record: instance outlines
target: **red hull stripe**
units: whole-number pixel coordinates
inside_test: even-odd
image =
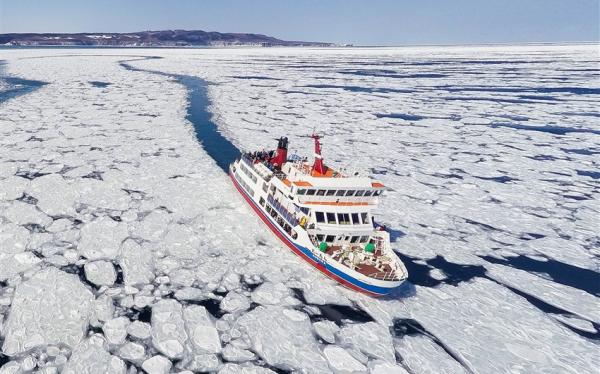
[[[377,288],[378,293],[359,286],[335,274],[321,263],[309,257],[293,243],[282,234],[281,232],[270,220],[240,186],[232,173],[229,173],[234,185],[239,192],[258,215],[261,219],[282,242],[287,246],[296,254],[308,262],[327,276],[335,280],[341,284],[351,289],[373,296],[381,296],[390,292],[394,288],[388,288],[372,286],[372,287]]]

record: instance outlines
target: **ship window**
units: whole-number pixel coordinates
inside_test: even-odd
[[[353,196],[355,192],[355,190],[348,190],[345,196]]]
[[[379,196],[381,193],[381,191],[374,191],[373,194],[373,196]]]
[[[334,196],[334,195],[336,191],[334,190],[327,190],[326,195],[327,196]]]
[[[261,197],[259,201],[260,205],[264,207],[265,203],[265,202],[264,198]]]
[[[337,214],[338,218],[338,221],[340,225],[349,225],[350,223],[350,215],[347,213],[339,213]]]
[[[336,192],[336,196],[344,196],[346,192],[346,190],[339,190]]]
[[[322,212],[315,212],[316,220],[319,223],[324,223],[325,221],[324,213]]]
[[[297,194],[300,195],[304,195],[306,193],[306,189],[298,189]]]
[[[361,236],[360,239],[360,243],[365,243],[369,240],[369,236]]]
[[[327,215],[327,223],[330,224],[336,224],[336,218],[334,213],[326,213]]]
[[[265,208],[265,209],[269,214],[271,211],[271,207],[267,204]]]
[[[365,191],[363,190],[357,190],[355,196],[359,197],[362,196],[363,196],[363,195]]]
[[[352,236],[350,242],[353,243],[357,243],[359,239],[359,236]]]
[[[363,224],[369,224],[369,220],[368,213],[364,212],[362,214],[361,212],[361,217]]]
[[[264,192],[267,192],[268,188],[267,184],[265,183],[264,182],[262,188]]]
[[[320,234],[316,235],[316,237],[318,242],[323,242],[324,238],[324,235]]]
[[[313,189],[308,189],[306,195],[311,196],[315,195],[315,190]]]
[[[330,243],[334,242],[335,238],[335,236],[333,235],[327,235],[326,239],[325,240],[325,241]]]
[[[366,190],[364,196],[367,197],[368,197],[372,195],[374,191],[370,190]]]
[[[352,222],[352,223],[356,225],[357,224],[361,224],[359,217],[359,214],[357,213],[353,213],[351,214]]]
[[[325,190],[318,190],[317,192],[317,196],[324,196],[325,192]]]

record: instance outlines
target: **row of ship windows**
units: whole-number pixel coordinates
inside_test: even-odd
[[[254,192],[250,186],[241,178],[240,178],[238,173],[237,172],[233,173],[235,174],[236,179],[238,182],[250,196],[254,196]]]
[[[241,163],[240,162],[239,166],[242,171],[255,183],[257,182],[257,177],[250,171],[249,171],[247,167]]]
[[[315,216],[317,223],[337,224],[342,225],[348,225],[352,224],[356,225],[365,224],[370,224],[369,214],[365,212],[357,213],[335,213],[327,212],[327,213],[315,211]]]
[[[344,241],[348,242],[348,241],[353,244],[358,243],[367,243],[369,240],[369,236],[346,236]],[[333,243],[336,239],[336,235],[327,235],[317,234],[316,237],[319,243],[320,242]],[[345,238],[341,237],[343,238],[339,238],[337,239],[342,240]]]
[[[259,202],[261,206],[263,206],[267,212],[276,222],[279,226],[291,236],[295,239],[297,238],[297,234],[292,228],[276,210],[268,204],[265,204],[265,200],[261,197]]]
[[[298,189],[297,193],[298,195],[315,196],[325,196],[348,197],[354,196],[357,197],[362,197],[379,196],[382,192],[378,190],[339,190],[305,189]]]

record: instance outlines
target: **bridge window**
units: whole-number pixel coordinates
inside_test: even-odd
[[[355,190],[349,190],[347,191],[345,196],[353,196],[355,192]]]
[[[264,207],[265,203],[265,201],[263,197],[261,197],[259,201],[260,205]]]
[[[324,238],[324,235],[320,234],[317,234],[316,237],[318,242],[323,242]]]
[[[378,190],[379,191],[374,191],[373,194],[373,196],[378,196],[380,195],[382,191]]]
[[[311,196],[315,195],[316,190],[312,189],[308,189],[306,193],[307,196]]]
[[[346,190],[337,190],[336,195],[337,196],[344,196],[346,192]]]
[[[317,190],[317,196],[324,196],[325,192],[325,190]]]
[[[359,236],[352,236],[350,242],[353,243],[357,243],[359,240]]]
[[[369,236],[361,236],[360,239],[360,243],[364,243],[368,242],[369,238]]]
[[[330,224],[336,224],[336,218],[334,213],[326,213],[327,217],[327,223]]]
[[[316,220],[319,223],[324,223],[325,221],[324,213],[322,212],[315,212]]]
[[[338,213],[337,215],[339,224],[342,225],[348,225],[351,223],[350,220],[350,215],[347,213]]]
[[[368,224],[370,223],[368,215],[368,213],[364,212],[359,214],[361,214],[361,217],[363,224]]]
[[[359,197],[362,196],[363,196],[363,195],[365,191],[363,190],[357,190],[355,196]]]
[[[359,217],[359,214],[357,213],[353,213],[351,214],[352,222],[352,223],[356,225],[357,224],[361,224]]]
[[[304,195],[306,193],[306,189],[298,189],[297,194],[300,195]]]
[[[370,190],[366,190],[364,196],[367,197],[368,197],[372,195],[374,191]]]
[[[335,236],[333,235],[327,235],[325,241],[330,243],[334,242],[335,238]]]
[[[327,190],[326,195],[327,196],[334,196],[334,195],[336,191],[334,190]]]

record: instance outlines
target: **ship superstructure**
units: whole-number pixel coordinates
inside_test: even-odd
[[[328,276],[348,287],[372,295],[385,295],[399,286],[407,277],[407,270],[391,248],[389,234],[383,227],[375,226],[371,211],[378,205],[380,196],[387,188],[380,182],[367,177],[335,170],[325,165],[321,152],[320,137],[313,134],[315,158],[313,164],[295,155],[288,157],[288,138],[279,138],[277,150],[242,153],[241,158],[230,164],[230,175],[237,189],[269,228],[293,251]]]

